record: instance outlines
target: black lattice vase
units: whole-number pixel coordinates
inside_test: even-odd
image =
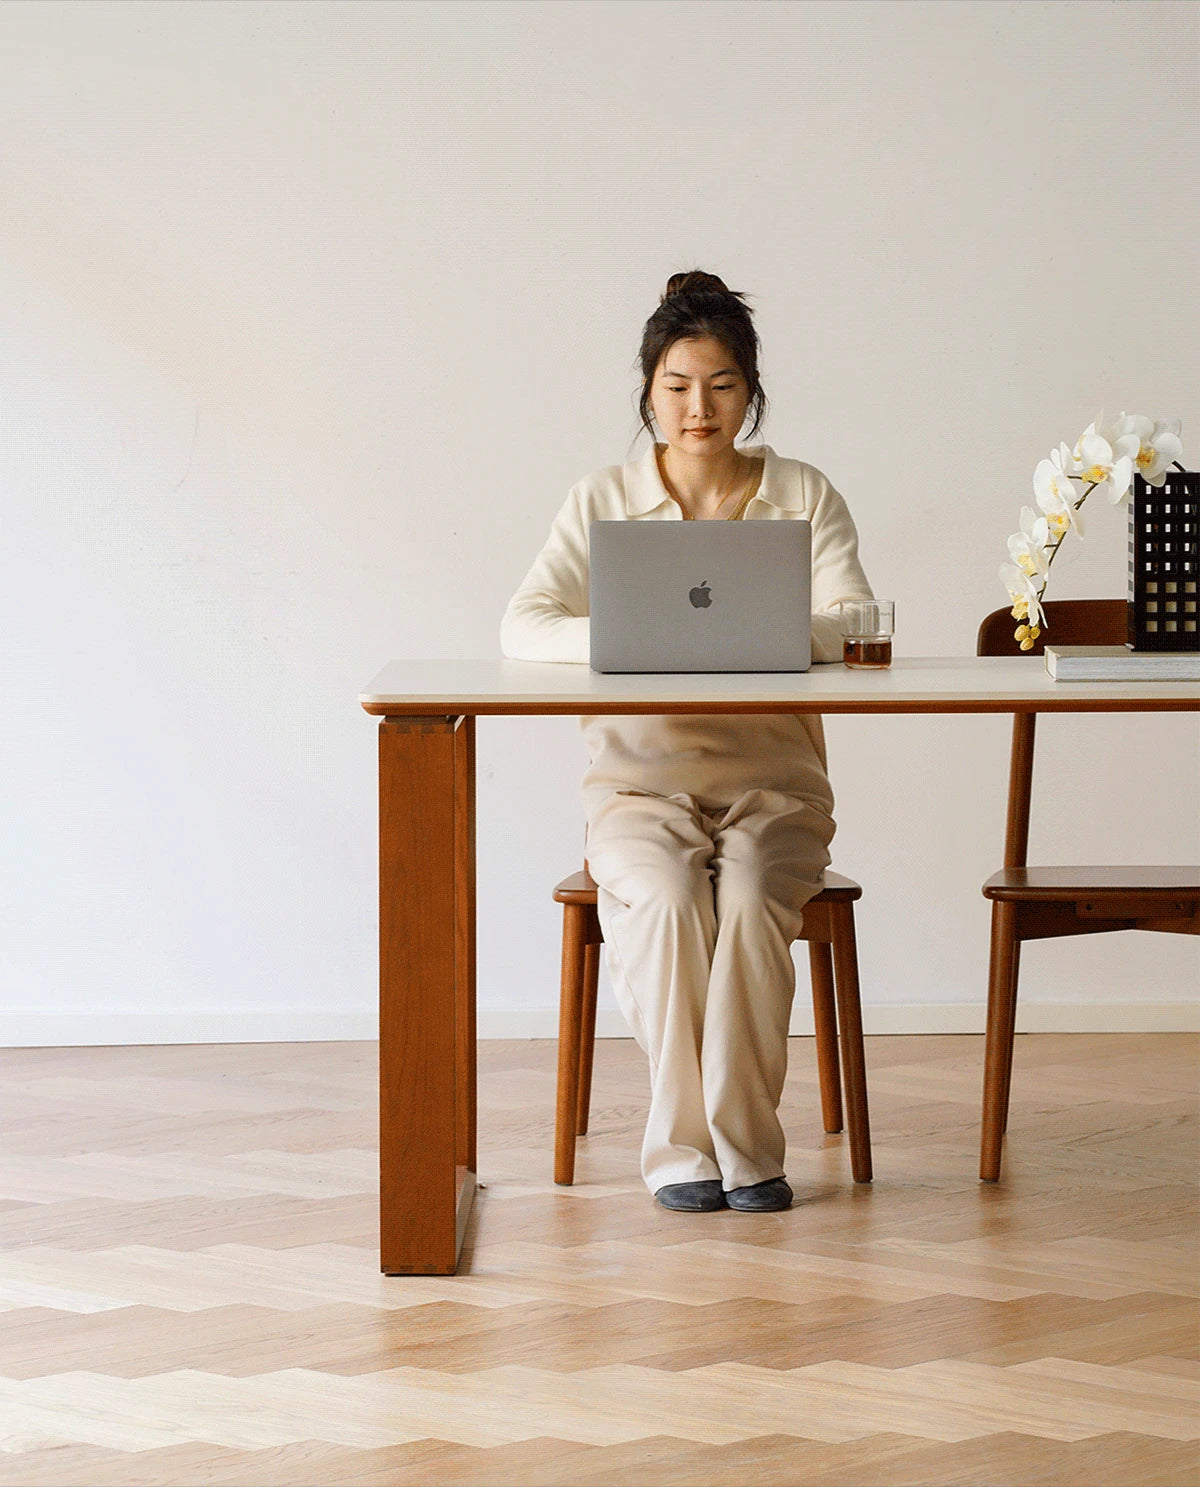
[[[1170,469],[1162,486],[1151,486],[1140,475],[1135,476],[1129,508],[1129,568],[1127,644],[1135,651],[1200,651],[1200,615],[1197,608],[1200,595],[1200,473]]]

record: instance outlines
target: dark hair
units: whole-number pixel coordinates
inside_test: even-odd
[[[671,275],[658,308],[645,324],[640,349],[640,362],[643,381],[638,410],[643,428],[653,436],[650,396],[654,375],[665,352],[679,340],[713,337],[729,350],[749,388],[748,414],[754,417],[748,437],[752,438],[760,428],[767,412],[767,399],[759,377],[757,361],[759,340],[744,293],[731,291],[718,276],[697,269]]]

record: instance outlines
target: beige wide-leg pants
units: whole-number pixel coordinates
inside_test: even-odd
[[[652,1192],[667,1184],[720,1179],[727,1191],[784,1175],[785,1137],[777,1114],[786,1071],[788,1024],[795,983],[791,944],[800,930],[804,905],[820,888],[835,824],[812,803],[774,790],[754,788],[724,807],[690,797],[619,789],[589,803],[587,857],[599,890],[598,905],[616,1000],[650,1061],[651,1105],[642,1154],[642,1172]]]

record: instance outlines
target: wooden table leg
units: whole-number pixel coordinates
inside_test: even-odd
[[[458,717],[455,732],[456,1024],[456,1164],[473,1175],[477,1169],[476,1144],[477,1120],[476,1074],[477,1068],[476,976],[475,791],[475,717]],[[461,1250],[462,1233],[456,1242]]]
[[[474,1190],[474,926],[473,719],[385,717],[379,734],[380,959],[380,1262],[386,1274],[454,1274]]]

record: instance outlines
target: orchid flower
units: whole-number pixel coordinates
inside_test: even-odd
[[[1150,485],[1162,486],[1169,466],[1182,460],[1179,420],[1157,420],[1123,413],[1110,421],[1101,412],[1079,437],[1072,449],[1064,443],[1036,465],[1032,481],[1040,516],[1030,507],[1021,508],[1020,531],[1008,537],[1010,561],[1000,567],[1000,577],[1010,596],[1013,618],[1019,621],[1014,636],[1023,651],[1031,649],[1046,621],[1042,604],[1050,568],[1069,530],[1083,536],[1082,506],[1092,492],[1101,489],[1112,505],[1124,500],[1130,489],[1135,471]]]
[[[1077,507],[1078,496],[1067,467],[1072,461],[1071,453],[1063,443],[1050,457],[1039,462],[1034,472],[1033,485],[1038,505],[1044,514],[1050,534],[1061,542],[1068,529],[1073,528],[1082,538],[1083,532],[1082,517]]]
[[[1078,438],[1072,451],[1072,463],[1070,473],[1075,476],[1081,476],[1085,466],[1083,447],[1084,440],[1092,436],[1097,436],[1106,442],[1114,452],[1132,456],[1134,452],[1132,445],[1127,445],[1117,452],[1116,447],[1119,440],[1130,432],[1123,427],[1125,414],[1109,420],[1101,410]],[[1065,449],[1065,445],[1060,445],[1060,449]]]
[[[1115,504],[1127,493],[1132,477],[1133,465],[1140,448],[1140,441],[1125,426],[1126,414],[1109,421],[1102,411],[1078,439],[1072,453],[1071,475],[1088,482],[1090,488],[1103,488],[1110,502]],[[1129,479],[1121,486],[1124,468],[1117,470],[1118,461],[1125,458],[1130,460]]]
[[[1016,637],[1022,649],[1030,650],[1039,633],[1044,620],[1040,599],[1044,584],[1038,584],[1014,563],[1000,565],[999,576],[1008,591],[1012,606],[1013,617],[1021,622]]]
[[[1094,431],[1082,434],[1076,450],[1080,467],[1077,478],[1084,480],[1094,489],[1102,490],[1113,505],[1121,501],[1129,490],[1133,473],[1133,456],[1140,446],[1135,435],[1116,438],[1115,445]]]
[[[1138,446],[1132,457],[1137,471],[1149,484],[1159,487],[1164,483],[1166,472],[1170,465],[1182,457],[1182,445],[1179,437],[1180,425],[1178,420],[1153,421],[1143,415],[1121,415],[1120,426],[1122,436],[1137,440]]]
[[[1021,531],[1008,537],[1008,548],[1014,563],[1029,578],[1041,579],[1049,575],[1049,559],[1047,549],[1050,539],[1047,520],[1044,516],[1038,517],[1031,507],[1023,507],[1020,515]]]

